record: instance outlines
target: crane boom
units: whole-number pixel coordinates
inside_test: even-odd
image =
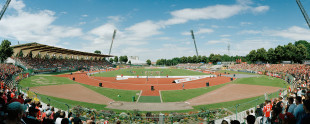
[[[110,45],[109,55],[110,55],[113,43],[114,40],[116,35],[116,30],[114,30],[112,38],[111,47]]]
[[[306,12],[301,3],[300,0],[296,0],[297,3],[305,19],[307,23],[309,28],[310,28],[310,21],[309,17]]]
[[[3,7],[0,13],[0,21],[1,19],[4,14],[6,10],[9,5],[9,4],[11,1],[12,0],[7,0],[5,5]]]
[[[197,58],[198,56],[198,52],[195,39],[193,30],[189,31],[191,32],[192,38],[194,42],[196,52]]]

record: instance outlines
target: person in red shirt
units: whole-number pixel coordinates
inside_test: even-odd
[[[272,108],[271,101],[267,101],[266,103],[267,103],[264,107],[263,109],[264,115],[263,123],[270,123],[270,117]]]

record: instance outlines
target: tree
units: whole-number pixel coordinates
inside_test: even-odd
[[[99,54],[101,54],[101,51],[97,50],[95,50],[94,53]]]
[[[129,63],[130,66],[131,64],[131,60],[130,59],[128,63]]]
[[[7,40],[3,40],[0,47],[0,63],[3,63],[7,58],[12,56],[14,52],[13,53],[13,49],[11,46],[10,48],[11,42]]]
[[[122,65],[123,62],[123,58],[125,57],[121,56],[119,57],[119,61]]]
[[[183,63],[187,63],[188,61],[187,62],[187,57],[184,56],[180,58],[180,62]]]
[[[308,55],[307,56],[308,52],[307,49],[303,44],[299,44],[298,43],[297,48],[295,55],[295,62],[302,63],[302,60],[305,60]]]
[[[114,58],[114,62],[117,63],[119,62],[118,56],[115,56]]]
[[[275,52],[274,50],[276,59],[279,63],[284,60],[284,52],[285,54],[284,47],[279,45],[275,48]]]
[[[214,55],[214,53],[210,59],[210,61],[214,64],[221,61],[221,55],[219,54]],[[211,56],[211,55],[210,54],[210,56]]]
[[[149,59],[145,62],[149,65],[151,65],[151,60]]]
[[[126,64],[128,62],[128,58],[125,54],[123,62]]]
[[[261,49],[257,49],[256,55],[258,56],[256,56],[257,60],[264,62],[266,62],[267,58],[267,53],[265,49],[263,48],[259,48]]]
[[[231,61],[231,57],[226,54],[223,55],[221,60],[225,62],[227,62]]]
[[[268,49],[267,54],[267,61],[270,63],[275,63],[276,61],[275,52],[273,48],[269,48],[271,49]]]
[[[112,58],[110,58],[109,61],[111,63],[113,63],[114,59]]]
[[[187,62],[189,63],[193,63],[193,59],[190,55],[188,58],[187,56]]]
[[[195,54],[192,58],[192,62],[195,63],[199,62],[198,61],[198,59],[196,55]]]
[[[208,58],[206,56],[202,56],[201,60],[202,58],[202,62],[208,63],[206,62],[208,62]]]
[[[253,63],[258,60],[257,59],[256,55],[257,57],[256,50],[253,50],[251,51],[250,52],[247,56],[249,60]]]
[[[298,40],[300,41],[296,41],[294,44],[295,46],[299,46],[297,45],[302,44],[306,47],[307,51],[307,57],[305,58],[310,59],[310,43],[308,41],[302,40]]]

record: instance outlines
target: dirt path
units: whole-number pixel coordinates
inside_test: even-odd
[[[194,98],[187,101],[185,102],[189,102],[191,106],[200,105],[217,103],[231,101],[248,98],[254,97],[262,95],[266,93],[270,93],[278,91],[280,89],[279,87],[261,86],[257,85],[237,84],[228,84],[218,89],[205,94]]]
[[[92,103],[99,104],[110,104],[108,103],[115,101],[111,99],[85,87],[78,84],[65,84],[63,85],[58,85],[44,86],[34,87],[30,88],[30,90],[40,94],[56,97],[61,98],[77,101]]]
[[[106,108],[122,110],[136,110],[136,109],[140,111],[167,111],[184,110],[193,109],[189,104],[182,102],[178,102],[160,103],[142,103],[124,102],[114,102],[106,107]]]

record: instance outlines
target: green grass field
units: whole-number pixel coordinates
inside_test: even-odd
[[[146,103],[161,103],[160,96],[140,96],[139,101],[137,102]]]
[[[154,71],[153,76],[167,76],[165,75],[174,76],[181,76],[198,75],[209,75],[201,72],[199,72],[193,71],[181,69],[146,69],[142,68],[140,69],[122,69],[114,71],[104,72],[99,73],[94,75],[94,76],[103,77],[115,77],[122,74],[125,76],[137,76],[137,75],[141,76],[145,76],[148,75],[144,72],[149,71]],[[159,71],[161,73],[159,74],[155,74],[154,70],[155,71]],[[135,71],[137,73],[132,73],[131,71]],[[151,76],[150,73],[149,76]]]
[[[52,75],[43,74],[41,75],[31,76],[31,77],[24,79],[18,83],[24,88],[29,87],[43,86],[54,85],[71,84],[77,83],[67,78],[51,76]]]
[[[215,85],[217,86],[206,87],[194,89],[179,90],[165,91],[161,91],[162,98],[163,102],[180,102],[185,101],[190,99],[204,94],[217,89],[228,84],[229,83],[224,83],[226,84]]]
[[[41,95],[43,94],[38,94],[39,97],[42,102],[46,103],[50,103],[52,107],[58,108],[63,110],[67,110],[68,109],[66,105],[65,104],[69,105],[70,109],[71,108],[75,106],[82,106],[86,108],[90,108],[98,110],[103,110],[106,106],[107,105],[100,104],[88,103],[84,102],[76,101],[65,99],[49,96],[43,95]]]
[[[26,79],[24,79],[19,83],[22,88],[25,89],[28,87],[44,86],[53,85],[72,84],[79,84],[83,86],[101,94],[116,101],[126,101],[130,102],[132,96],[138,97],[138,95],[135,95],[141,91],[129,90],[112,89],[99,87],[83,84],[75,82],[67,78],[62,77],[58,77],[47,75],[42,75],[44,74],[40,75],[32,76]],[[120,97],[117,96],[120,95]]]
[[[234,83],[241,84],[259,85],[265,86],[269,86],[276,87],[285,88],[288,84],[284,81],[281,79],[272,77],[264,76],[260,76],[258,77],[242,78],[235,80]]]
[[[132,96],[135,96],[137,99],[139,95],[136,94],[140,93],[140,91],[134,90],[126,90],[114,89],[98,87],[84,84],[81,84],[81,85],[90,89],[107,97],[112,99],[116,101],[123,101],[132,102]],[[117,96],[120,95],[120,97]]]

